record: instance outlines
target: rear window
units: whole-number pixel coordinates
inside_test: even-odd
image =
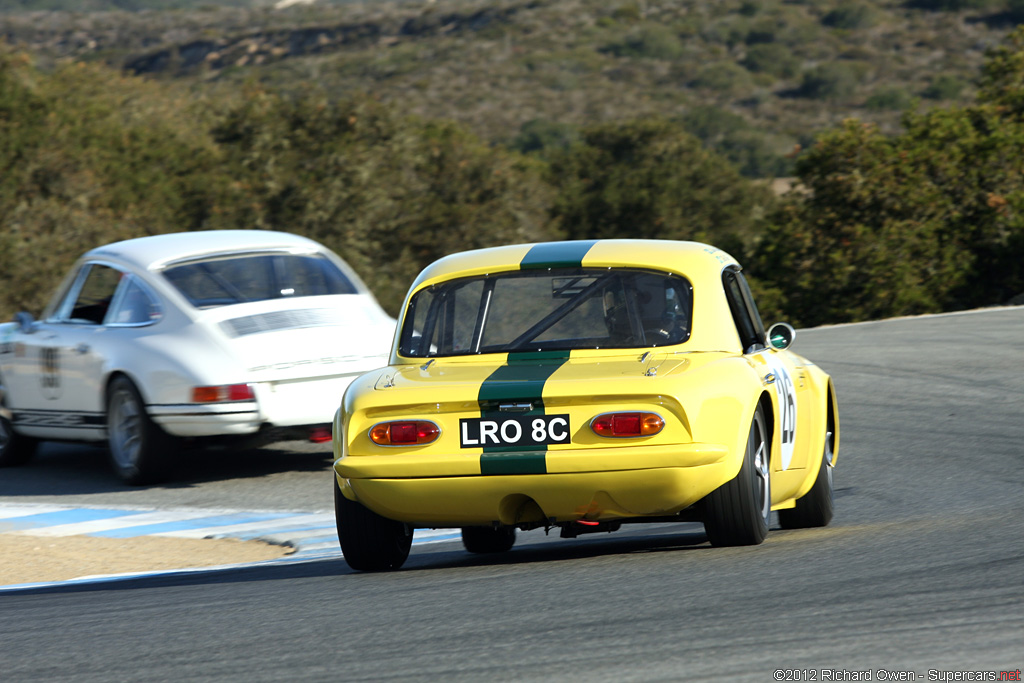
[[[206,308],[279,298],[357,293],[355,286],[333,262],[319,255],[275,254],[249,254],[194,261],[170,267],[163,271],[163,276],[197,308]]]
[[[414,357],[445,356],[521,351],[654,347],[682,343],[690,337],[692,288],[685,278],[666,273],[632,269],[555,269],[539,271],[516,271],[450,281],[418,291],[411,300],[404,320],[400,346],[401,355]]]

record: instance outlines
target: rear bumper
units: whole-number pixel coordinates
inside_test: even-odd
[[[546,452],[544,472],[517,474],[487,474],[481,466],[482,455],[430,456],[427,462],[408,455],[343,457],[335,463],[336,477],[343,494],[383,516],[421,527],[458,527],[475,525],[566,522],[579,520],[604,521],[673,515],[692,505],[737,474],[740,460],[729,457],[728,448],[713,444],[688,444],[671,446],[553,451]]]
[[[147,405],[147,411],[151,419],[169,434],[181,437],[198,437],[222,435],[250,435],[260,430],[261,416],[254,401],[241,403],[200,405]]]
[[[151,418],[168,433],[179,437],[238,436],[252,435],[262,430],[284,431],[293,428],[296,433],[309,426],[330,425],[346,389],[356,375],[345,375],[322,378],[253,383],[256,401],[206,404],[148,405],[147,411]]]

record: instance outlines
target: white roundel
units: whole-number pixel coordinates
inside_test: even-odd
[[[777,359],[772,353],[767,356],[767,363],[775,377],[774,386],[777,394],[779,409],[779,428],[781,451],[781,469],[786,470],[790,465],[794,451],[796,421],[797,415],[797,404],[794,384],[784,364]]]

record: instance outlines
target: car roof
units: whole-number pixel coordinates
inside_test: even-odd
[[[422,288],[456,278],[480,276],[500,272],[557,268],[632,268],[649,269],[678,274],[686,278],[694,287],[692,332],[684,348],[689,351],[741,351],[740,342],[724,291],[722,275],[725,268],[740,266],[731,255],[711,245],[688,241],[608,239],[552,242],[497,247],[463,252],[444,257],[424,269],[409,290],[408,298]],[[396,343],[391,363],[400,362]],[[409,298],[403,306],[402,321],[408,312]]]
[[[494,247],[457,253],[440,259],[424,269],[413,284],[412,289],[417,289],[422,285],[459,277],[477,276],[493,272],[560,267],[627,267],[655,269],[678,273],[692,279],[714,277],[717,281],[725,267],[739,264],[732,256],[718,248],[698,242],[648,239],[606,239],[551,242]]]
[[[304,237],[282,232],[262,230],[209,230],[155,235],[124,240],[95,248],[83,255],[85,259],[113,258],[147,270],[157,269],[166,264],[185,259],[225,253],[270,250],[293,249],[305,252],[324,251],[323,247],[314,241]]]

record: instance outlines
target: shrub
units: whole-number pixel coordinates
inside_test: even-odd
[[[742,178],[733,166],[713,152],[706,149],[679,124],[660,119],[644,119],[622,124],[609,124],[583,129],[581,142],[552,160],[549,177],[557,192],[552,215],[568,238],[600,238],[621,237],[706,240],[737,252],[751,236],[755,219],[773,200],[768,191]]]
[[[719,62],[702,67],[698,72],[695,78],[689,83],[692,87],[705,89],[723,93],[735,93],[750,88],[750,78],[748,73],[740,66],[732,62]]]
[[[958,98],[961,94],[966,86],[966,82],[962,79],[948,74],[941,74],[932,80],[931,82],[922,93],[923,97],[934,100],[953,100]]]
[[[830,62],[820,65],[804,73],[802,82],[797,91],[799,96],[811,99],[830,100],[848,97],[854,93],[858,83],[858,78],[854,69],[845,63],[837,62]]]
[[[523,153],[540,153],[543,157],[557,150],[566,151],[579,137],[579,131],[574,125],[555,122],[545,119],[534,119],[523,124],[518,135],[509,144],[510,148]]]
[[[751,72],[769,74],[778,78],[791,78],[796,74],[799,62],[789,48],[779,43],[763,43],[750,46],[740,63]]]
[[[682,55],[684,51],[683,44],[678,35],[669,27],[657,24],[648,23],[640,26],[622,39],[607,45],[603,50],[619,57],[633,57],[650,59],[669,60],[675,59]]]
[[[913,102],[913,98],[904,88],[888,88],[870,95],[865,102],[865,107],[870,110],[877,111],[901,111],[905,110],[911,106]]]
[[[853,30],[867,28],[875,24],[876,20],[876,12],[873,7],[863,2],[849,0],[840,3],[838,7],[830,11],[823,17],[822,22],[825,26],[833,28]]]

